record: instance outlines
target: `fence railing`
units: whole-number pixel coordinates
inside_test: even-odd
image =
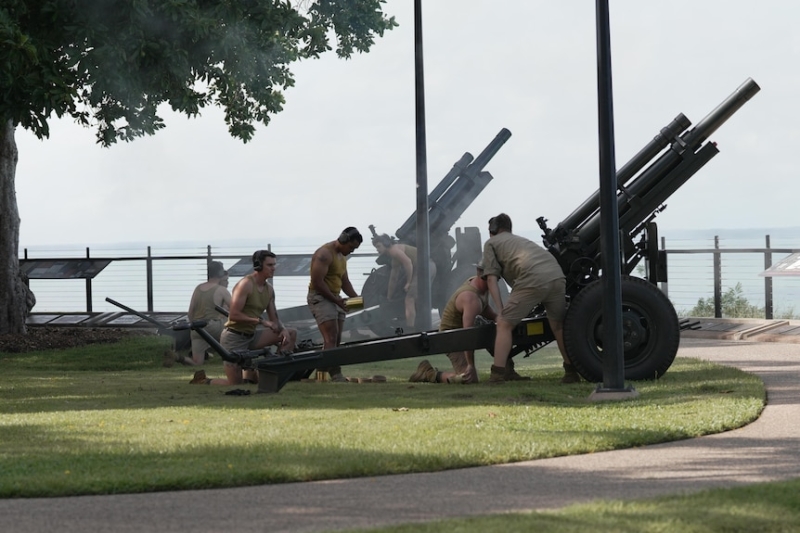
[[[50,250],[24,251],[22,261],[49,261],[54,262],[79,259],[106,260],[110,263],[97,276],[54,279],[31,278],[30,285],[37,299],[35,313],[103,312],[120,310],[104,300],[109,297],[142,311],[185,312],[194,287],[205,280],[208,264],[212,260],[222,261],[228,270],[241,260],[246,263],[253,253],[251,248],[166,247],[157,251],[148,246],[139,250],[127,249],[123,254],[120,249]],[[713,301],[713,316],[724,316],[723,304],[727,293],[737,287],[737,297],[763,312],[763,318],[793,318],[795,308],[800,309],[800,278],[780,278],[760,277],[760,273],[787,256],[800,250],[793,248],[772,248],[767,234],[764,248],[722,247],[718,236],[714,238],[713,247],[667,247],[667,239],[661,238],[661,247],[667,254],[669,279],[661,287],[681,315],[688,316],[697,309],[701,300],[706,304]],[[281,260],[308,258],[316,247],[306,246],[284,247],[278,251],[279,267],[273,282],[279,308],[304,305],[308,282],[307,269],[303,275],[280,275]],[[357,253],[349,258],[348,269],[353,286],[359,293],[366,278],[376,266],[376,253]],[[232,273],[230,280],[231,289],[239,277]]]
[[[186,312],[193,289],[207,279],[208,266],[211,261],[221,261],[230,274],[229,285],[230,290],[241,277],[252,270],[250,261],[253,251],[249,248],[167,248],[157,253],[148,245],[143,253],[128,249],[122,254],[119,249],[110,250],[87,248],[83,251],[58,250],[58,256],[49,250],[33,253],[26,248],[20,261],[30,273],[29,285],[37,300],[33,313],[69,313],[119,311],[116,307],[104,300],[109,297],[137,310],[151,312]],[[306,267],[304,276],[281,274],[281,266],[309,259],[315,247],[291,247],[289,253],[279,253],[276,277],[272,280],[278,306],[282,308],[304,305],[309,281]],[[348,260],[348,270],[355,289],[360,290],[368,274],[377,266],[375,260],[377,253],[353,253]],[[96,274],[90,266],[94,260],[109,264]],[[246,268],[236,268],[241,261]]]
[[[719,236],[714,237],[713,248],[667,248],[666,239],[661,238],[661,248],[666,252],[668,260],[668,282],[662,284],[662,289],[681,313],[696,315],[701,303],[713,302],[713,316],[719,318],[725,315],[723,306],[733,295],[735,302],[747,307],[740,313],[750,313],[759,309],[763,318],[772,319],[779,315],[789,319],[795,316],[794,310],[800,303],[800,278],[784,277],[776,278],[759,275],[764,271],[789,255],[800,252],[794,248],[772,248],[770,236],[766,234],[764,248],[736,247],[722,248]]]

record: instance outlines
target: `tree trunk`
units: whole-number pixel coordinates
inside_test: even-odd
[[[26,290],[20,276],[18,251],[20,222],[16,200],[15,177],[18,154],[14,136],[15,127],[11,120],[0,122],[0,334],[15,333],[26,333],[25,323],[27,312]]]

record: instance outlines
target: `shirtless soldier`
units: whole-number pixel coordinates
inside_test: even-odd
[[[343,292],[350,297],[358,296],[348,277],[346,257],[359,247],[363,241],[363,237],[355,227],[347,227],[336,240],[326,243],[316,250],[312,257],[310,269],[310,280],[307,302],[323,337],[323,349],[329,349],[340,345],[342,332],[347,308],[345,301],[339,294]],[[341,366],[316,369],[328,373],[332,382],[347,382],[341,371]]]

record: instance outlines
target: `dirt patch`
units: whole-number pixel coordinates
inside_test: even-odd
[[[19,353],[44,350],[70,348],[101,343],[114,343],[133,335],[147,335],[152,333],[144,330],[129,328],[98,328],[76,327],[28,327],[28,333],[23,335],[19,334],[6,334],[0,335],[0,352],[11,353]]]

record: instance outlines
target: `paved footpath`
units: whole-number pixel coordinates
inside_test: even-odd
[[[634,499],[800,477],[800,344],[735,342],[683,339],[678,356],[704,359],[741,368],[761,376],[768,389],[768,405],[759,419],[745,428],[706,437],[633,449],[442,472],[214,490],[64,498],[0,500],[0,514],[4,533],[166,532],[189,531],[193,533],[232,531],[238,533],[327,531],[520,510],[544,510],[603,498]]]

